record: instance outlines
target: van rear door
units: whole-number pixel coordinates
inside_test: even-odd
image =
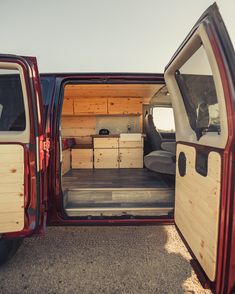
[[[35,58],[22,57],[9,55],[0,55],[0,235],[5,235],[5,237],[23,237],[43,228],[45,221],[44,205],[42,195],[42,182],[41,175],[44,168],[45,149],[42,120],[42,103],[39,76]]]
[[[204,13],[173,57],[165,70],[165,79],[172,101],[176,124],[176,139],[177,143],[176,166],[176,188],[175,211],[175,223],[194,260],[195,268],[201,281],[204,280],[205,284],[215,289],[217,293],[229,293],[234,290],[235,282],[235,255],[231,248],[235,241],[234,186],[235,171],[234,167],[235,153],[235,89],[235,61],[234,50],[216,5],[215,3]]]

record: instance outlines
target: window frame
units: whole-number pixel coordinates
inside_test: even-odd
[[[176,141],[195,143],[201,145],[221,148],[225,148],[228,138],[228,125],[226,104],[222,82],[217,62],[209,39],[203,24],[201,24],[194,33],[187,43],[178,54],[176,60],[175,58],[165,72],[165,77],[166,83],[171,92],[171,98],[175,116],[176,128]],[[194,131],[190,126],[187,114],[179,87],[175,77],[175,73],[193,54],[200,46],[203,43],[211,69],[215,84],[219,107],[221,124],[221,131],[220,135],[214,132],[208,132],[198,140]]]
[[[209,65],[210,75],[209,74],[205,75],[198,75],[194,72],[190,73],[181,73],[181,68],[178,69],[175,73],[175,78],[176,80],[182,96],[183,102],[185,107],[189,122],[190,126],[196,134],[198,140],[209,132],[215,133],[218,135],[222,134],[221,133],[221,129],[220,114],[219,103],[217,95],[214,77],[211,66],[210,65],[206,51],[202,43],[201,43],[199,47],[186,61],[182,66],[182,67],[193,57],[196,52],[202,48],[207,59],[208,65]],[[204,128],[203,130],[197,127],[198,117],[198,108],[195,108],[195,117],[196,115],[195,122],[190,115],[190,111],[194,109],[189,105],[194,102],[189,98],[188,100],[187,98],[188,94],[186,89],[187,87],[186,83],[187,84],[184,80],[184,75],[186,76],[190,76],[211,77],[212,79],[216,97],[216,103],[212,104],[208,104],[209,121],[208,128]],[[211,125],[210,122],[211,118],[210,113],[210,109],[209,111],[211,105],[218,105],[218,109],[219,113],[218,117],[219,119],[219,124],[217,125]],[[195,103],[197,102],[199,101],[195,101]]]
[[[174,127],[174,131],[171,132],[166,130],[163,131],[163,130],[158,129],[154,122],[154,108],[167,108],[172,109],[172,111],[174,122],[174,126],[175,128],[175,123],[174,110],[172,106],[168,105],[162,105],[158,104],[160,105],[155,105],[151,107],[151,113],[153,118],[153,122],[156,129],[159,133],[164,133],[175,134],[175,129]]]
[[[25,113],[25,129],[21,131],[0,131],[0,142],[16,142],[29,143],[30,137],[30,120],[29,113],[28,98],[25,80],[23,69],[20,64],[8,62],[0,62],[0,69],[3,70],[16,70],[19,72],[22,91],[23,97],[23,101]]]

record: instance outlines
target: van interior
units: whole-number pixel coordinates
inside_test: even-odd
[[[175,135],[174,118],[169,94],[165,84],[67,84],[64,88],[64,95],[61,119],[61,167],[63,202],[64,210],[68,217],[97,218],[114,217],[133,218],[154,217],[172,217],[174,212],[175,176]]]

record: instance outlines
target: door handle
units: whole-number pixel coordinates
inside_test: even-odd
[[[208,172],[208,154],[200,152],[197,152],[196,155],[196,162],[195,166],[197,173],[198,173],[203,176],[206,177]]]
[[[186,173],[186,157],[184,152],[180,152],[178,159],[178,170],[181,177],[184,177]]]

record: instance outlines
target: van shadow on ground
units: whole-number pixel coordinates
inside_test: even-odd
[[[199,284],[191,268],[188,260],[189,256],[180,240],[173,226],[143,226],[141,227],[57,227],[49,228],[45,237],[26,239],[15,257],[6,265],[0,268],[0,293],[128,293],[208,293]]]

